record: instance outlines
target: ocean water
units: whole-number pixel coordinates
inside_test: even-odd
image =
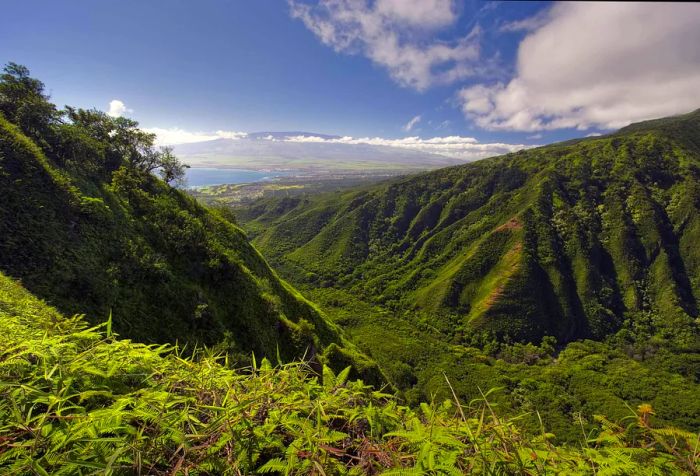
[[[284,173],[278,172],[270,172],[240,169],[220,168],[205,168],[193,167],[186,170],[187,187],[200,187],[210,185],[235,184],[255,182],[265,180],[284,175]]]

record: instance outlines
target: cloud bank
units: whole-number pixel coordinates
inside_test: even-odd
[[[700,4],[579,3],[566,2],[557,4],[544,15],[505,26],[504,31],[533,30],[519,45],[516,76],[507,83],[480,84],[464,88],[458,93],[464,114],[482,128],[493,130],[537,131],[564,128],[586,129],[593,127],[608,129],[618,128],[636,121],[686,112],[700,105]]]
[[[306,136],[288,136],[283,140],[289,142],[342,144],[353,145],[366,145],[381,146],[417,150],[427,153],[436,154],[468,161],[499,155],[527,148],[534,147],[530,145],[502,143],[481,143],[476,139],[472,137],[452,136],[423,139],[419,137],[409,137],[398,139],[390,139],[375,137],[354,138],[349,136],[337,138],[326,138],[304,135]]]
[[[451,25],[457,20],[458,12],[454,0],[378,0],[371,2],[364,0],[327,0],[311,4],[296,0],[288,0],[292,17],[297,18],[324,43],[338,52],[364,55],[376,64],[387,69],[391,77],[401,85],[422,90],[436,84],[446,84],[472,76],[478,70],[479,46],[478,41],[479,29],[475,28],[467,35],[450,42],[437,40],[428,35],[436,30]]]
[[[240,139],[246,137],[248,133],[242,132],[219,130],[213,133],[197,132],[193,132],[178,128],[161,128],[155,127],[153,128],[143,128],[143,130],[156,135],[156,145],[171,145],[191,143],[201,142],[219,139]]]
[[[397,139],[390,139],[378,137],[367,137],[357,138],[349,136],[342,137],[306,135],[281,136],[277,133],[264,135],[241,132],[223,131],[217,131],[212,133],[192,132],[177,128],[144,128],[145,131],[157,134],[156,145],[178,145],[209,141],[217,139],[231,139],[244,141],[304,144],[332,144],[352,146],[361,145],[379,147],[386,147],[423,152],[427,154],[436,154],[447,157],[468,161],[499,155],[535,146],[530,145],[503,143],[481,143],[473,137],[454,136],[436,137],[425,139],[418,137],[408,137]]]

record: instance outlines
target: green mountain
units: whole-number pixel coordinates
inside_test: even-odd
[[[261,202],[240,214],[291,281],[324,307],[324,313],[276,275],[236,223],[230,208],[207,208],[172,186],[185,171],[169,149],[159,150],[134,121],[91,110],[57,110],[25,68],[10,63],[0,77],[0,393],[0,473],[31,474],[522,474],[697,474],[698,453],[700,356],[696,325],[697,263],[693,243],[697,236],[698,114],[637,125],[605,138],[557,145],[341,193]],[[307,361],[272,366],[269,362],[303,359]]]
[[[523,427],[534,434],[542,423],[559,441],[578,442],[583,432],[593,431],[591,416],[604,414],[619,422],[629,414],[630,405],[652,404],[661,420],[694,432],[700,428],[700,403],[696,397],[700,378],[700,344],[697,315],[700,225],[698,219],[700,164],[700,113],[632,125],[610,136],[566,142],[344,192],[259,200],[235,213],[273,265],[332,317],[359,348],[376,360],[403,398],[412,403],[455,396],[464,401],[478,400],[487,389],[501,389],[491,395],[501,412],[520,416]]]
[[[254,242],[280,271],[301,286],[340,289],[360,300],[431,326],[453,343],[482,343],[490,341],[540,341],[543,336],[552,335],[561,343],[583,338],[603,339],[628,323],[650,319],[655,330],[680,342],[693,343],[697,337],[698,300],[700,293],[700,110],[687,115],[634,124],[608,136],[566,142],[430,172],[349,192],[312,196],[261,200],[238,212],[238,217],[255,236]]]
[[[375,365],[351,349],[337,328],[319,310],[276,274],[225,212],[204,208],[188,195],[172,187],[149,172],[158,169],[167,178],[166,170],[177,176],[177,164],[168,153],[152,148],[153,137],[140,131],[134,121],[121,118],[114,119],[96,111],[73,110],[58,112],[43,94],[43,84],[29,77],[25,69],[11,64],[0,82],[0,271],[20,280],[28,290],[68,314],[84,313],[92,323],[103,322],[111,316],[115,333],[143,342],[179,343],[192,349],[198,345],[216,346],[245,362],[252,354],[287,360],[317,355],[341,368],[351,362],[371,382],[380,378]]]

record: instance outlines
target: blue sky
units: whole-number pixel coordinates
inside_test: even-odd
[[[694,51],[700,29],[700,6],[629,6],[440,0],[331,0],[327,1],[229,0],[119,0],[87,1],[26,0],[6,2],[0,22],[0,61],[24,63],[46,86],[56,103],[107,110],[111,100],[123,102],[122,113],[138,120],[144,127],[202,133],[217,131],[299,130],[351,136],[384,138],[458,136],[473,137],[480,143],[538,144],[600,132],[637,120],[700,107],[697,84],[700,54]],[[674,86],[663,94],[649,94],[649,88],[660,81]],[[634,60],[628,58],[641,51],[651,58]]]

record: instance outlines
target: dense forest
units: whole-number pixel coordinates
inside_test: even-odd
[[[339,193],[259,201],[244,209],[205,206],[175,186],[186,167],[133,121],[94,110],[57,108],[25,67],[9,63],[0,77],[0,424],[0,473],[30,474],[698,474],[700,417],[698,324],[700,161],[700,113],[630,126],[610,136],[554,145]]]

